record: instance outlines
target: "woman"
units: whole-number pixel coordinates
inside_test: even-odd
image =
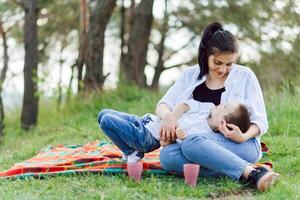
[[[264,191],[272,186],[279,175],[262,167],[254,168],[253,164],[261,158],[260,141],[260,137],[268,130],[268,122],[262,92],[258,81],[254,73],[248,68],[235,64],[238,52],[238,48],[237,41],[233,34],[223,28],[220,23],[211,23],[205,29],[203,33],[199,49],[198,61],[199,65],[191,67],[185,70],[182,75],[167,92],[157,104],[156,113],[162,120],[160,131],[161,139],[167,142],[172,142],[176,140],[176,136],[175,131],[178,126],[176,115],[172,114],[172,110],[177,103],[187,99],[192,99],[202,102],[212,102],[217,105],[231,101],[236,101],[246,104],[251,114],[251,127],[243,134],[238,127],[232,124],[223,123],[219,128],[220,134],[193,135],[189,136],[181,143],[174,143],[162,149],[160,156],[161,166],[168,171],[182,175],[184,163],[196,163],[201,165],[200,175],[205,176],[220,176],[225,175],[237,180],[244,179],[254,184],[259,191]]]

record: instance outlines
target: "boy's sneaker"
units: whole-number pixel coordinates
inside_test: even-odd
[[[275,184],[279,177],[279,174],[274,172],[270,171],[263,167],[259,167],[254,170],[251,171],[247,179],[247,182],[251,184],[256,186],[257,189],[261,192],[263,192],[267,190],[273,185]]]
[[[122,152],[122,157],[120,158],[124,161],[127,161],[128,157],[127,155]]]
[[[144,156],[144,153],[136,150],[136,151],[129,155],[127,155],[127,163],[132,163],[140,161]]]

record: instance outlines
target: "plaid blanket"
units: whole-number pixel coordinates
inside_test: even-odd
[[[94,141],[83,145],[77,145],[67,146],[59,145],[54,147],[50,146],[42,150],[35,156],[23,162],[16,164],[8,170],[0,173],[0,177],[19,178],[34,177],[41,178],[46,175],[71,174],[86,172],[97,173],[102,172],[115,173],[126,172],[126,163],[121,159],[122,155],[120,150],[115,146],[110,143],[102,141]],[[159,148],[158,150],[145,154],[143,161],[144,170],[153,173],[167,173],[160,167],[159,156]]]
[[[18,163],[6,171],[0,172],[0,178],[22,178],[31,177],[42,178],[47,175],[47,176],[52,175],[73,174],[86,172],[95,173],[122,173],[126,171],[126,163],[121,158],[122,155],[120,150],[115,146],[110,143],[103,141],[94,141],[83,145],[77,145],[67,146],[59,145],[54,147],[50,146],[42,150],[34,157],[20,163]],[[143,161],[143,168],[146,173],[152,173],[167,174],[167,172],[160,167],[159,157],[160,149],[157,150],[146,154],[142,161]],[[265,145],[264,151],[268,150]]]

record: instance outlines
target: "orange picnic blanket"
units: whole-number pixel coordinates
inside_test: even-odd
[[[114,145],[108,142],[95,140],[84,145],[78,145],[66,146],[60,145],[54,146],[50,146],[42,150],[35,156],[25,161],[16,164],[9,169],[0,173],[0,178],[21,178],[32,177],[41,178],[47,175],[60,175],[81,173],[85,172],[96,173],[121,173],[126,171],[126,162],[121,159],[121,151]],[[145,173],[151,173],[168,174],[160,165],[159,157],[160,149],[146,154],[142,161]],[[267,153],[268,149],[267,146],[263,143],[263,152]]]
[[[115,146],[110,143],[101,141],[95,141],[82,145],[65,146],[59,145],[54,147],[50,146],[42,150],[35,156],[23,162],[16,164],[7,171],[0,172],[0,177],[20,178],[31,177],[35,177],[40,178],[46,175],[73,174],[83,172],[90,172],[94,173],[105,172],[111,173],[124,172],[126,171],[126,163],[121,158],[121,151]],[[145,154],[143,161],[144,170],[153,173],[167,173],[160,167],[159,156],[159,148],[158,150]]]

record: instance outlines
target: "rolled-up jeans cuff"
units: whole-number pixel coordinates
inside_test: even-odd
[[[245,167],[250,166],[248,165],[252,165],[250,163],[246,162],[245,162],[238,171],[237,176],[233,177],[235,180],[240,180],[241,177],[244,171]]]

